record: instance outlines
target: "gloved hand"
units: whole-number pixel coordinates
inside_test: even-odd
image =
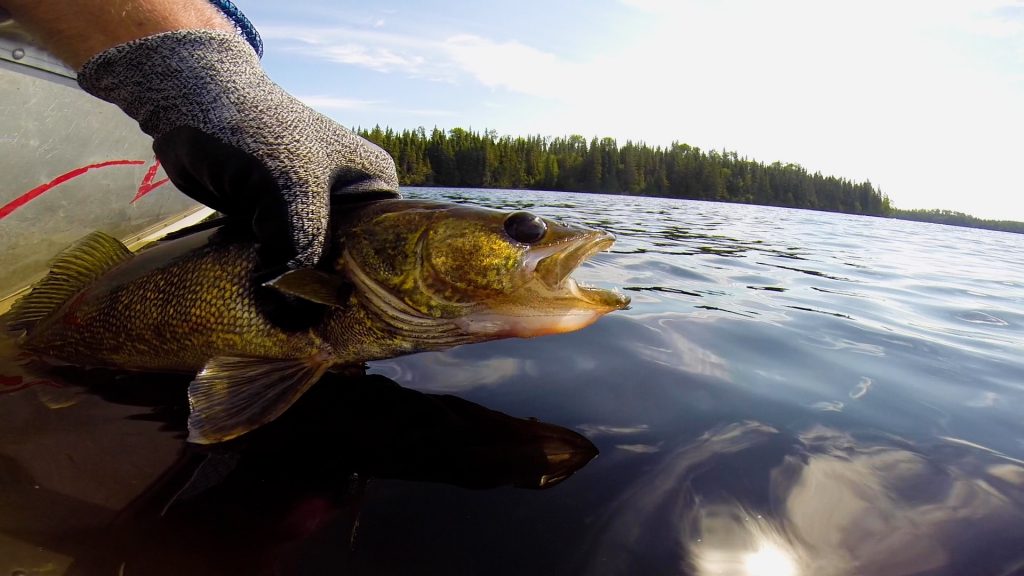
[[[204,30],[182,30],[155,35],[126,43],[97,54],[82,67],[77,80],[85,91],[115,104],[139,122],[141,129],[154,138],[154,150],[171,180],[182,192],[236,219],[251,218],[264,256],[272,259],[263,266],[313,267],[323,253],[331,194],[355,194],[357,200],[398,196],[398,180],[392,158],[384,151],[298,101],[266,77],[252,48],[241,38],[232,33]]]

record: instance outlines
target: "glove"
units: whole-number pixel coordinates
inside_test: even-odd
[[[236,220],[251,218],[266,268],[285,264],[291,268],[315,266],[324,251],[331,196],[358,201],[398,196],[398,181],[393,160],[386,152],[301,103],[267,78],[253,49],[234,33],[205,30],[181,30],[154,35],[113,47],[91,58],[77,75],[80,86],[89,93],[113,103],[139,122],[141,129],[154,138],[154,150],[172,182],[186,194]]]

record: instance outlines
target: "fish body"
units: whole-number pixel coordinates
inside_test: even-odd
[[[258,245],[249,237],[222,229],[202,231],[159,244],[134,256],[114,238],[95,232],[55,259],[50,274],[13,308],[6,323],[9,329],[23,331],[21,348],[65,363],[135,370],[199,372],[190,386],[190,441],[213,442],[232,438],[277,417],[329,368],[504,337],[528,337],[580,329],[610,311],[626,307],[629,299],[616,293],[578,286],[568,275],[587,257],[610,246],[614,239],[605,232],[560,224],[525,212],[506,213],[477,207],[426,201],[384,200],[333,211],[330,244],[319,268],[295,270],[267,279],[261,269]]]
[[[208,231],[133,254],[75,294],[59,311],[28,330],[22,348],[69,364],[149,371],[197,372],[213,357],[224,356],[282,359],[307,357],[327,348],[314,329],[288,331],[274,324],[261,309],[261,299],[274,296],[252,281],[257,261],[253,243],[217,239]],[[95,235],[85,241],[109,242],[111,238]]]

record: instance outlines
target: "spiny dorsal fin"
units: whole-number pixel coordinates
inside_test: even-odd
[[[318,355],[310,358],[286,359],[242,358],[238,357],[217,357],[210,360],[189,386],[188,394],[191,411],[188,421],[189,434],[188,442],[207,444],[230,440],[277,418],[320,378],[330,365],[328,356]]]
[[[7,328],[13,331],[30,330],[40,321],[57,311],[66,302],[107,271],[132,256],[131,251],[118,240],[98,230],[84,237],[58,255],[51,264],[49,273],[24,296],[13,305],[6,323]]]

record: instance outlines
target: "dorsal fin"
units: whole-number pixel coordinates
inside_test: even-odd
[[[87,235],[62,252],[52,261],[49,273],[13,305],[5,325],[10,331],[31,330],[37,323],[57,311],[69,300],[107,271],[132,256],[131,251],[117,239],[97,230]]]

